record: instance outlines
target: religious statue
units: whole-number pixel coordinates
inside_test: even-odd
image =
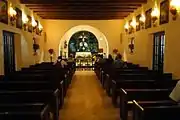
[[[86,42],[87,38],[88,37],[84,36],[84,32],[82,37],[81,35],[79,39],[83,39],[82,40],[79,44],[79,51],[81,51],[88,52],[89,50],[88,43]]]

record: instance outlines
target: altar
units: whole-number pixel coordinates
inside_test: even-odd
[[[92,58],[92,53],[90,52],[76,52],[75,59],[76,57],[76,67],[83,68],[91,68],[93,65],[94,64]]]
[[[75,55],[76,59],[78,57],[91,57],[92,56],[91,52],[76,52],[76,57]]]

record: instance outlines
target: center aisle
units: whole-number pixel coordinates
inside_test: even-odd
[[[111,100],[106,94],[103,90],[99,82],[96,77],[95,73],[92,71],[76,71],[76,72],[73,78],[72,83],[69,88],[65,101],[63,108],[60,111],[60,120],[119,120],[119,112],[117,108],[114,108],[111,102]]]

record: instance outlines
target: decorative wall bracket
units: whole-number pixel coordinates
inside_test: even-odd
[[[172,15],[172,19],[175,20],[176,20],[178,14],[176,13],[178,13],[176,8],[175,7],[171,7],[170,10],[170,11]]]
[[[156,27],[157,26],[157,22],[158,18],[156,16],[152,16],[153,27]]]

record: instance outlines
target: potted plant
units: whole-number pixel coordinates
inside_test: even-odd
[[[54,53],[54,49],[50,48],[48,51],[50,55],[50,61],[52,62],[53,55]]]
[[[40,47],[39,44],[34,43],[33,45],[34,55],[37,55],[37,51]]]
[[[116,54],[118,53],[118,49],[114,48],[116,49],[113,49],[113,53]]]
[[[134,44],[130,43],[132,44],[129,44],[130,53],[133,53],[134,48]]]
[[[130,37],[130,42],[128,46],[129,49],[131,54],[134,52],[134,40],[135,38],[133,36],[131,39]]]

